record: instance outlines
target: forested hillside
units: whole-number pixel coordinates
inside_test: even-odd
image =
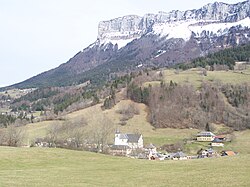
[[[178,67],[185,70],[186,69],[194,68],[197,67],[201,67],[205,68],[207,66],[211,66],[211,70],[219,70],[219,69],[218,69],[220,65],[223,66],[223,65],[227,66],[230,70],[233,70],[235,63],[235,62],[240,61],[244,61],[249,62],[250,60],[250,44],[247,45],[246,45],[235,47],[230,48],[214,53],[212,53],[204,57],[200,57],[195,59],[190,63],[184,64],[179,64]],[[219,68],[222,69],[223,69],[223,67]],[[217,65],[217,69],[216,69],[216,65]]]
[[[128,98],[140,103],[145,103],[149,109],[148,121],[157,128],[164,128],[168,127],[177,128],[196,128],[203,129],[211,123],[224,124],[236,130],[241,130],[249,128],[250,120],[249,114],[250,108],[250,78],[249,69],[238,71],[207,71],[201,68],[198,68],[190,70],[182,71],[172,70],[172,72],[168,70],[156,71],[155,75],[158,76],[155,80],[149,79],[146,72],[133,79],[128,86],[127,92]],[[213,78],[216,74],[217,79]]]

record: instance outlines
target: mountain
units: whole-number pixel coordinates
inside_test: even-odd
[[[106,21],[100,21],[98,28],[98,36],[96,41],[92,44],[78,53],[67,62],[56,68],[31,78],[25,81],[11,86],[17,88],[55,86],[63,86],[81,83],[90,80],[92,84],[97,84],[108,78],[111,73],[125,71],[137,68],[142,66],[146,67],[151,66],[159,67],[172,65],[178,63],[185,63],[197,57],[226,48],[243,44],[250,42],[250,0],[234,4],[218,3],[208,4],[198,9],[184,11],[174,10],[170,12],[160,12],[157,14],[147,14],[142,17],[135,15],[130,15]]]

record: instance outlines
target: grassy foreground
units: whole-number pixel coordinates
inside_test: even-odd
[[[156,161],[140,160],[110,156],[92,153],[59,149],[40,148],[20,148],[0,147],[0,186],[91,186],[250,186],[250,157],[247,155],[240,155],[233,157],[225,157],[214,159],[188,160],[186,161]]]

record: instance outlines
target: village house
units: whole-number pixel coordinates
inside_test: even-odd
[[[247,69],[247,64],[248,66],[249,62],[235,62],[234,70],[238,70],[239,71]]]
[[[165,158],[164,156],[157,152],[157,150],[156,146],[151,143],[151,144],[145,146],[145,150],[147,154],[147,158],[150,160],[164,160]]]
[[[212,142],[214,140],[215,136],[212,132],[206,132],[208,131],[204,132],[200,132],[199,134],[197,134],[196,138],[197,136],[197,141],[198,141],[205,142],[203,141],[208,142]]]
[[[145,146],[145,151],[146,149],[149,153],[156,154],[157,152],[156,146],[151,143],[151,144]]]
[[[208,149],[201,149],[197,152],[198,156],[198,158],[203,158],[214,157],[218,157],[219,155],[217,152],[210,148]]]
[[[149,153],[149,155],[147,156],[149,160],[165,160],[166,159],[165,155],[163,155],[159,153]]]
[[[35,141],[35,146],[38,147],[51,147],[51,143],[50,143],[46,140],[43,138],[37,138]]]
[[[175,153],[173,156],[172,154],[172,159],[175,160],[187,160],[188,159],[186,154],[185,154],[182,152],[179,152]]]

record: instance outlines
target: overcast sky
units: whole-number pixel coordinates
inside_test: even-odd
[[[216,0],[123,0],[0,0],[0,87],[12,84],[19,82],[55,67],[65,62],[75,54],[95,41],[97,37],[97,29],[99,21],[106,20],[130,14],[138,15],[142,16],[147,13],[156,13],[159,11],[163,11],[197,9],[208,3],[212,3]],[[244,0],[223,0],[227,3],[236,3]]]

